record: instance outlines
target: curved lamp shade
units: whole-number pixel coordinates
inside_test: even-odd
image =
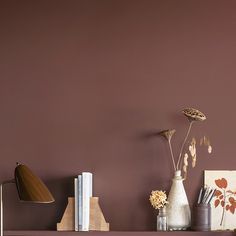
[[[38,203],[50,203],[55,201],[52,195],[48,189],[38,176],[36,176],[26,165],[20,164],[17,163],[17,167],[15,169],[15,181],[17,188],[20,200],[23,201],[28,201]]]

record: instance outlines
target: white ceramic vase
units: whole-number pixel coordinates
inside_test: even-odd
[[[177,171],[176,171],[173,179],[172,180],[172,184],[168,197],[167,211],[168,223],[168,229],[171,230],[186,230],[191,224],[191,213],[189,204],[183,183],[183,179],[181,175],[181,171],[179,170]]]

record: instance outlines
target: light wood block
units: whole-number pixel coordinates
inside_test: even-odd
[[[91,197],[90,200],[90,221],[89,230],[94,231],[109,231],[109,223],[107,223],[105,219],[99,204],[99,198],[97,197]]]
[[[75,229],[74,219],[75,213],[75,199],[73,197],[69,197],[68,200],[68,204],[66,208],[60,223],[57,223],[57,231],[74,231]]]
[[[89,230],[94,231],[109,231],[109,223],[107,223],[105,219],[99,204],[99,198],[97,197],[91,197],[90,200],[90,221]],[[68,204],[66,208],[60,223],[57,223],[57,231],[74,231],[75,229],[74,218],[75,220],[75,200],[73,197],[69,197],[68,200]]]

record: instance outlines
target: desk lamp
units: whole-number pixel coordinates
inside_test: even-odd
[[[15,169],[14,179],[7,181],[2,182],[0,185],[1,213],[1,236],[3,236],[3,198],[2,194],[4,184],[15,183],[16,185],[20,201],[24,201],[36,203],[50,203],[55,201],[52,195],[48,189],[39,177],[38,177],[25,165],[17,163],[17,165]]]

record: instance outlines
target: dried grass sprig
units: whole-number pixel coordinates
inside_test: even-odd
[[[183,168],[184,175],[184,179],[188,178],[187,177],[188,164],[188,160],[189,156],[186,152],[184,156],[184,157],[183,161],[184,159],[183,163],[184,162],[183,166],[182,170]]]
[[[192,158],[192,167],[193,169],[196,165],[197,156],[196,153],[196,139],[194,138],[192,138],[192,140],[189,146],[189,152]]]
[[[208,139],[205,135],[204,137],[200,139],[200,146],[205,145],[203,146],[207,146],[209,155],[211,152],[212,154],[212,148],[209,138]]]

